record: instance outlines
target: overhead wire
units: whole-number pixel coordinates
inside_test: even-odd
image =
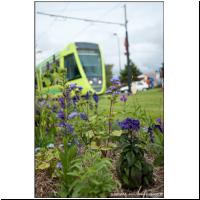
[[[110,14],[113,10],[118,8],[122,6],[121,3],[116,5],[115,6],[108,10],[104,13],[100,15],[99,14],[99,18],[103,16],[105,17],[106,15]],[[86,32],[82,32],[85,31],[92,26],[96,26],[94,24],[90,24],[84,28],[80,31],[78,33],[74,38],[77,38],[80,34],[84,34]],[[108,32],[110,34],[112,33],[108,31],[103,30],[105,31],[103,32]]]
[[[44,37],[45,34],[47,34],[47,30],[49,30],[49,28],[53,28],[52,27],[56,21],[57,19],[57,17],[53,18],[53,19],[49,25],[49,27],[48,25],[45,31],[44,31],[39,35],[37,40],[36,41],[36,46],[37,48],[37,44],[39,40],[43,37]],[[60,12],[62,13],[67,10],[67,9],[69,6],[71,2],[67,2],[69,3],[65,6],[63,6],[65,7],[61,9]]]

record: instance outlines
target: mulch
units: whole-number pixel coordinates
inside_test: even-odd
[[[139,189],[134,190],[130,190],[122,188],[118,189],[110,194],[109,198],[164,198],[164,166],[159,166],[161,167],[154,167],[154,174],[153,172],[154,180],[154,184],[148,188],[144,188],[140,187]],[[36,170],[35,175],[35,197],[38,198],[52,198],[57,197],[58,186],[59,182],[58,178],[52,178],[48,171],[46,170]],[[115,154],[110,156],[113,161],[113,166],[114,166],[119,155]],[[153,162],[153,157],[149,155],[145,155],[146,159],[151,163]],[[117,178],[115,168],[113,167],[113,176],[116,180]],[[59,145],[60,141],[60,138],[57,138],[57,142]]]
[[[58,179],[56,178],[52,178],[48,172],[47,170],[36,170],[35,175],[35,197],[38,198],[49,198],[56,197],[58,184]]]

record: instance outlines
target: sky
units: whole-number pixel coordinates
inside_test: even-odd
[[[153,72],[161,67],[163,60],[163,2],[36,2],[35,7],[35,29],[36,65],[46,58],[52,55],[56,52],[64,48],[68,44],[72,42],[93,42],[99,44],[103,52],[105,63],[114,65],[113,71],[114,75],[119,75],[120,62],[121,60],[121,69],[123,69],[127,61],[126,59],[124,43],[125,35],[125,30],[124,26],[117,25],[103,24],[51,17],[37,14],[37,12],[42,12],[67,16],[81,18],[86,18],[94,20],[100,20],[120,23],[124,23],[124,5],[125,3],[127,8],[128,30],[130,58],[143,73]],[[114,35],[115,32],[118,35]]]

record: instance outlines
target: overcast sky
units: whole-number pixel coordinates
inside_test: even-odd
[[[92,2],[94,3],[86,2],[36,2],[36,7],[35,12],[39,11],[49,13],[81,18],[86,18],[96,20],[100,20],[124,23],[124,11],[123,4],[127,5],[128,28],[130,51],[130,58],[140,69],[144,73],[158,69],[163,61],[163,2]],[[40,62],[45,58],[62,49],[69,43],[79,41],[98,43],[102,48],[106,64],[114,64],[114,74],[118,75],[119,69],[118,38],[120,43],[120,54],[122,70],[126,62],[126,56],[124,55],[125,49],[124,45],[125,31],[123,26],[118,25],[102,24],[57,18],[36,14],[35,29],[36,45],[36,49],[43,51],[40,53],[36,53],[36,63]],[[117,33],[118,37],[114,36],[113,33]]]

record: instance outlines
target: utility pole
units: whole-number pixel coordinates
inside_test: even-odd
[[[51,17],[62,18],[70,20],[75,20],[89,22],[95,23],[99,23],[115,25],[119,25],[125,27],[125,47],[126,51],[125,55],[127,56],[127,60],[128,76],[128,81],[127,79],[128,87],[128,92],[131,93],[131,84],[132,74],[130,66],[130,60],[129,55],[130,57],[129,49],[128,34],[127,25],[128,23],[126,11],[126,5],[124,5],[125,23],[121,23],[108,21],[97,20],[82,18],[66,16],[54,14],[47,13],[41,12],[37,12],[37,14],[44,15]],[[121,63],[120,64],[121,66]]]
[[[130,66],[129,50],[129,45],[128,36],[127,23],[128,23],[126,11],[126,5],[124,5],[125,21],[125,34],[126,38],[125,39],[125,43],[126,53],[125,53],[127,57],[127,61],[128,75],[128,81],[127,79],[128,85],[128,91],[130,95],[131,91],[131,80],[132,74]]]

